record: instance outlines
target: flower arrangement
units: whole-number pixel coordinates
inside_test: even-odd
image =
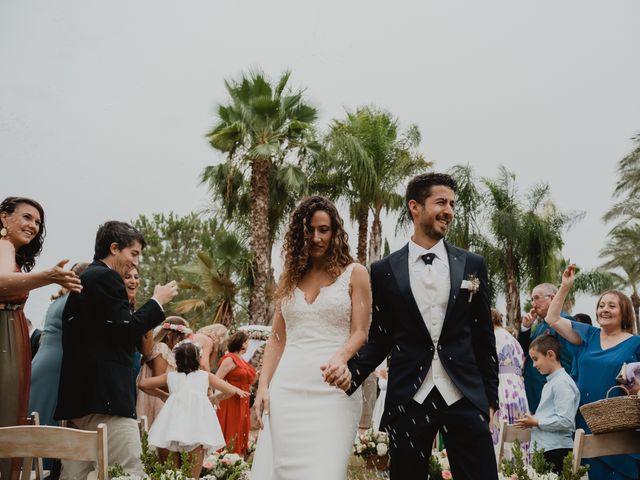
[[[389,438],[386,432],[375,431],[370,429],[365,432],[358,435],[353,446],[353,453],[358,456],[365,458],[375,456],[382,457],[388,455],[389,442]]]
[[[249,339],[267,341],[271,333],[271,328],[266,328],[262,327],[262,328],[253,327],[249,326],[250,327],[240,327],[240,329],[248,335]]]
[[[249,480],[249,472],[250,466],[240,455],[222,450],[221,452],[214,452],[204,459],[203,463],[202,478],[215,478],[215,480]]]
[[[162,323],[162,329],[168,330],[175,331],[184,335],[189,335],[193,333],[193,331],[189,328],[183,325],[177,324],[164,323],[163,325]]]
[[[438,479],[442,478],[443,479],[449,480],[453,479],[447,454],[446,449],[439,451],[434,449],[429,460],[429,478]]]
[[[544,451],[540,449],[534,443],[532,457],[530,465],[525,463],[525,454],[521,446],[520,442],[516,440],[512,446],[512,458],[508,459],[504,458],[500,464],[499,480],[579,480],[588,473],[588,466],[581,466],[575,474],[572,470],[573,453],[569,452],[563,461],[563,466],[562,471],[558,474],[554,473],[551,466],[544,457]]]

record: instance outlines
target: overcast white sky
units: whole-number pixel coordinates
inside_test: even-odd
[[[640,3],[635,0],[597,1],[346,1],[189,1],[1,0],[0,11],[0,196],[23,195],[37,198],[46,209],[48,234],[38,267],[43,268],[62,258],[91,259],[96,227],[106,219],[131,220],[141,213],[174,211],[183,214],[206,205],[208,196],[197,180],[204,166],[220,160],[203,136],[213,124],[216,103],[226,101],[223,80],[255,66],[274,77],[291,68],[293,85],[306,88],[308,100],[320,109],[322,126],[348,108],[370,103],[391,110],[404,124],[417,123],[423,135],[422,152],[442,171],[458,163],[470,163],[482,176],[495,176],[500,164],[515,172],[523,193],[534,183],[550,182],[553,199],[563,210],[584,210],[587,217],[567,234],[564,254],[584,268],[595,267],[608,230],[599,219],[611,203],[616,163],[634,147],[629,138],[640,131],[640,62]],[[36,324],[41,324],[53,287],[32,292],[26,311]],[[594,299],[579,299],[576,310],[594,313]],[[393,238],[393,224],[386,225],[393,249],[403,245],[405,238]]]

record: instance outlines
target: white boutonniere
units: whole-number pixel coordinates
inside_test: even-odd
[[[474,293],[478,293],[480,286],[480,281],[476,276],[471,274],[467,276],[467,279],[462,281],[460,288],[462,289],[466,289],[470,291],[468,302],[471,302]]]

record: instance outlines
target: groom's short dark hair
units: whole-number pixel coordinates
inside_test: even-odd
[[[430,172],[432,173],[426,173],[415,176],[409,183],[406,190],[405,203],[408,210],[408,204],[410,200],[414,200],[420,204],[424,203],[426,199],[431,193],[431,188],[434,186],[445,186],[456,192],[457,190],[457,183],[449,174]],[[411,218],[411,213],[409,210],[409,218]]]
[[[96,237],[94,252],[94,260],[101,260],[109,256],[111,243],[118,243],[119,249],[123,249],[132,245],[134,241],[138,241],[143,249],[147,245],[142,234],[132,226],[124,222],[116,221],[108,221],[99,227]]]

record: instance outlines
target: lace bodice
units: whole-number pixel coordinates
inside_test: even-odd
[[[291,296],[282,302],[282,312],[286,326],[287,345],[325,340],[340,344],[346,342],[350,334],[351,316],[352,306],[349,286],[352,271],[355,264],[351,263],[346,268],[333,284],[321,288],[320,292],[313,303],[308,303],[302,290],[296,287]]]

